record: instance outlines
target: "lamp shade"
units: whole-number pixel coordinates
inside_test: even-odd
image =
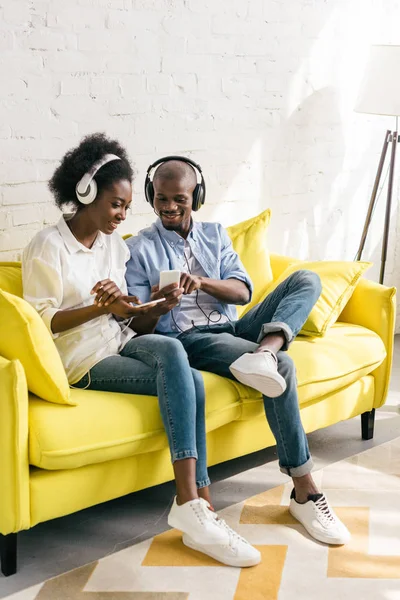
[[[400,116],[400,46],[377,45],[372,46],[369,59],[361,86],[359,95],[355,109],[356,112],[383,115]]]

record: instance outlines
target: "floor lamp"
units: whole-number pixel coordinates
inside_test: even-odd
[[[392,197],[395,167],[396,151],[400,138],[398,130],[398,117],[400,113],[400,80],[398,76],[400,69],[400,46],[388,46],[380,45],[371,47],[371,52],[356,107],[356,112],[397,117],[394,131],[387,130],[385,136],[380,159],[357,255],[357,260],[361,259],[371,221],[377,201],[377,194],[386,157],[387,151],[390,145],[389,175],[381,255],[381,265],[379,282],[383,283],[384,279],[390,223]]]

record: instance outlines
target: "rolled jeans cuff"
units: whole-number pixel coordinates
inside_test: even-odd
[[[189,458],[193,458],[198,459],[198,456],[197,451],[193,450],[185,450],[177,452],[172,452],[171,455],[172,461],[173,463],[179,460],[187,459]]]
[[[310,457],[303,465],[296,467],[288,467],[280,466],[280,471],[285,474],[291,477],[301,477],[308,474],[312,471],[313,467],[313,462]]]
[[[197,489],[199,489],[210,486],[211,485],[211,481],[208,477],[207,479],[200,481],[196,481],[196,485]]]
[[[290,327],[286,323],[282,322],[272,322],[270,323],[263,324],[262,328],[257,340],[257,343],[260,343],[265,336],[270,333],[277,333],[275,332],[283,333],[285,338],[285,343],[281,350],[286,351],[293,340],[294,339],[294,335]]]

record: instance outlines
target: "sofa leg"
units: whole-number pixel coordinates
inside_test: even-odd
[[[17,534],[15,533],[5,535],[0,535],[1,559],[1,570],[4,576],[9,576],[15,574],[17,570]]]
[[[375,409],[372,409],[371,411],[361,414],[362,439],[369,440],[373,438],[374,432],[375,413]]]

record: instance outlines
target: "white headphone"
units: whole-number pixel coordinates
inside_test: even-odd
[[[85,173],[76,186],[76,195],[79,202],[85,205],[91,204],[95,200],[97,193],[97,184],[94,178],[95,175],[101,167],[109,162],[116,160],[121,160],[119,157],[113,154],[106,154],[99,160],[93,164],[89,171]]]

